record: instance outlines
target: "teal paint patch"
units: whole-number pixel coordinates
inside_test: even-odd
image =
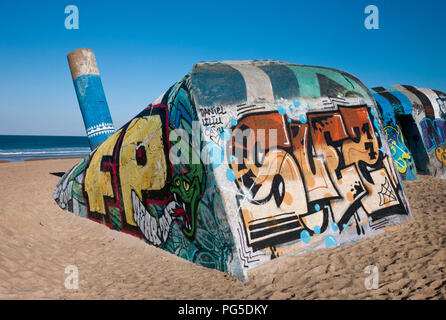
[[[286,110],[283,106],[279,106],[278,109],[279,114],[284,115],[286,114]]]
[[[319,85],[318,80],[314,71],[313,68],[302,67],[298,66],[286,66],[292,71],[293,71],[298,82],[299,90],[299,97],[310,98],[315,98],[320,97],[320,89]]]
[[[408,180],[418,180],[418,177],[414,174],[410,168],[408,168],[406,172],[405,179]]]
[[[368,92],[354,79],[345,73],[342,73],[338,71],[329,69],[315,67],[301,66],[295,66],[289,65],[288,67],[294,72],[299,84],[300,92],[300,97],[307,98],[317,98],[322,96],[335,97],[347,97],[354,96],[369,97]]]

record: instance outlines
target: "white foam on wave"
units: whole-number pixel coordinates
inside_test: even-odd
[[[85,156],[89,155],[91,151],[90,148],[49,148],[45,149],[12,149],[10,150],[0,149],[0,159],[4,159],[19,160],[33,158],[44,158],[67,157],[73,156],[76,157]]]

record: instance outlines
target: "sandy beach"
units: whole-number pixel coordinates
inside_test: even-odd
[[[0,164],[0,299],[7,299],[444,299],[446,295],[446,180],[425,176],[416,181],[404,182],[411,208],[415,219],[401,228],[357,242],[298,256],[283,256],[250,271],[250,281],[246,284],[226,274],[196,265],[151,246],[129,235],[111,230],[105,226],[62,210],[54,203],[52,195],[59,178],[51,173],[68,171],[79,159],[54,159]],[[75,265],[79,271],[79,290],[69,290],[65,288],[65,267]],[[379,289],[367,290],[363,282],[369,276],[363,270],[369,265],[377,265],[379,272]]]

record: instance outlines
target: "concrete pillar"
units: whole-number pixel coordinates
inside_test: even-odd
[[[78,100],[91,150],[95,149],[111,135],[115,132],[102,84],[94,53],[91,49],[78,49],[68,54],[68,60]]]

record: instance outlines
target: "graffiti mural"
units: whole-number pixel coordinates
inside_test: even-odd
[[[406,139],[403,134],[400,121],[395,114],[405,114],[405,110],[410,110],[407,112],[411,112],[407,100],[402,99],[398,94],[394,95],[383,88],[374,88],[379,93],[374,93],[373,96],[376,102],[379,111],[378,115],[383,123],[385,132],[392,154],[396,166],[401,176],[405,180],[417,180],[416,174],[417,172],[415,161],[407,145]]]
[[[239,61],[235,62],[205,62],[195,65],[192,71],[111,136],[86,158],[62,177],[54,193],[54,198],[61,208],[142,239],[146,242],[195,263],[229,273],[243,280],[247,280],[248,270],[260,264],[283,255],[342,245],[402,224],[412,218],[398,172],[409,171],[411,153],[401,146],[404,142],[404,135],[397,127],[387,124],[384,130],[371,93],[357,78],[340,70],[291,64],[274,61]],[[385,133],[392,143],[388,144],[383,139]]]
[[[232,154],[237,160],[240,154],[243,158],[230,165],[235,174],[235,182],[239,191],[240,211],[248,241],[255,251],[266,247],[300,239],[302,231],[307,230],[310,235],[323,233],[331,223],[335,223],[341,233],[346,223],[353,217],[358,222],[356,226],[358,234],[364,233],[364,229],[360,227],[358,209],[362,208],[371,221],[382,218],[388,215],[407,214],[399,196],[400,184],[391,169],[388,158],[380,149],[381,145],[372,122],[372,117],[365,105],[356,107],[340,107],[336,112],[316,112],[307,114],[307,123],[296,121],[288,121],[277,112],[256,113],[245,116],[239,120],[234,132],[238,130],[250,131],[250,135],[245,135],[244,143],[234,143]],[[266,139],[260,139],[253,133],[268,129],[277,129],[277,145],[271,146]],[[249,147],[248,140],[254,141]]]
[[[408,163],[412,158],[409,150],[405,144],[404,138],[401,130],[399,126],[385,126],[384,130],[387,136],[387,139],[392,152],[393,157],[399,173],[404,174],[408,171]]]
[[[224,219],[224,211],[222,203],[213,180],[202,163],[173,165],[169,160],[170,149],[176,147],[181,150],[185,148],[191,152],[195,152],[190,145],[179,139],[169,121],[175,121],[180,128],[191,128],[192,119],[190,110],[184,119],[180,111],[186,103],[178,98],[178,92],[167,100],[171,106],[170,110],[163,104],[150,106],[119,130],[98,148],[91,156],[67,173],[54,192],[56,201],[61,207],[120,231],[142,238],[148,243],[172,252],[190,261],[226,272],[233,259],[234,244],[227,223]],[[188,99],[183,88],[181,89],[182,99]]]
[[[413,159],[419,173],[430,174],[442,178],[446,178],[446,169],[444,165],[445,133],[446,128],[445,121],[445,107],[446,95],[440,91],[415,87],[407,85],[396,85],[387,89],[380,87],[374,88],[375,93],[373,95],[379,107],[381,120],[389,125],[385,128],[394,159],[400,173],[407,174],[407,167],[411,167],[411,159]]]

